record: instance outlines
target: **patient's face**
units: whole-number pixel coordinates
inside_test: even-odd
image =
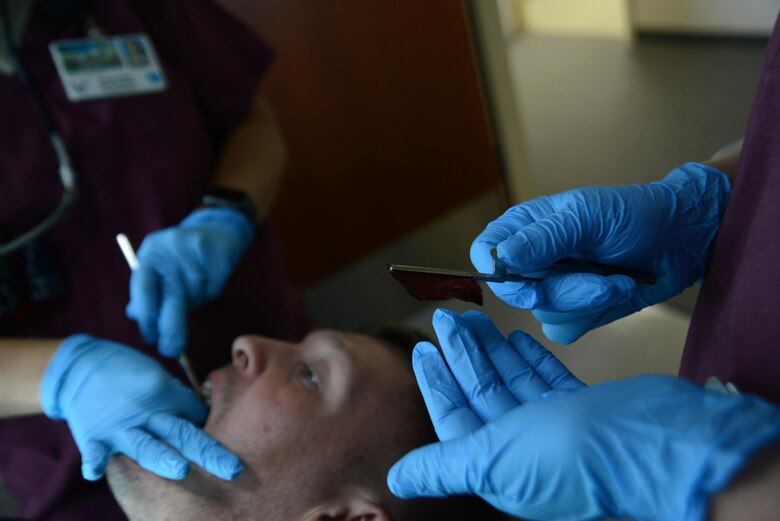
[[[212,405],[204,430],[219,440],[242,460],[246,470],[233,483],[224,483],[192,466],[192,475],[181,482],[166,481],[142,470],[125,457],[115,458],[108,472],[112,488],[125,509],[155,504],[162,499],[166,506],[181,504],[170,510],[178,513],[194,504],[193,495],[224,507],[249,500],[269,518],[299,518],[336,484],[328,481],[331,474],[369,443],[388,447],[387,461],[392,461],[411,446],[398,446],[397,440],[409,438],[410,434],[419,431],[420,417],[416,414],[419,396],[410,365],[399,350],[369,336],[331,331],[316,331],[296,345],[253,335],[235,339],[232,349],[233,363],[211,373]],[[197,511],[205,513],[205,505],[200,505]],[[244,491],[246,498],[236,500]]]
[[[237,454],[245,464],[257,468],[260,479],[274,476],[268,471],[297,461],[306,466],[302,471],[310,474],[315,468],[315,461],[362,442],[379,428],[393,428],[385,423],[395,404],[387,402],[396,391],[416,388],[409,366],[395,350],[367,336],[327,331],[311,333],[302,343],[293,345],[257,336],[241,336],[233,344],[233,364],[212,373],[209,378],[213,385],[211,412],[204,429]]]

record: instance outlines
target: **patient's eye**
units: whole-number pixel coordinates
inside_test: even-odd
[[[298,376],[303,385],[308,389],[313,390],[317,390],[319,386],[319,379],[315,372],[311,368],[310,366],[304,363],[300,363],[298,370]]]

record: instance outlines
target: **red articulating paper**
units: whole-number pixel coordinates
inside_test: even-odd
[[[438,300],[444,300],[455,298],[482,306],[483,302],[482,290],[478,282],[470,278],[447,275],[418,273],[397,271],[391,271],[392,276],[401,283],[410,295],[421,301]]]

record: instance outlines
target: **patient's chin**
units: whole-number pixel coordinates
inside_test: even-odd
[[[204,495],[204,490],[208,490],[208,484],[198,467],[191,464],[191,471],[187,478],[180,480],[168,480],[144,469],[131,459],[123,455],[111,456],[106,474],[109,486],[115,498],[124,512],[132,521],[139,520],[173,519],[178,517],[171,517],[164,515],[172,511],[180,510],[195,497]]]
[[[114,491],[115,486],[132,487],[136,490],[143,491],[148,494],[161,493],[172,488],[182,488],[196,481],[201,482],[209,476],[196,465],[190,462],[190,471],[187,477],[181,480],[172,480],[161,477],[143,468],[135,461],[124,455],[115,455],[110,458],[106,474],[110,486]]]
[[[115,455],[110,458],[106,473],[106,477],[110,488],[115,498],[126,515],[131,519],[139,519],[143,517],[141,513],[146,511],[151,504],[149,491],[150,487],[144,484],[146,475],[153,476],[139,466],[133,460],[122,455]]]
[[[119,454],[111,457],[106,470],[106,476],[110,485],[113,480],[124,479],[130,479],[134,481],[141,479],[141,473],[145,472],[136,462],[123,455]]]

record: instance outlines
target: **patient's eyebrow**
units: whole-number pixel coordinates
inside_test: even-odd
[[[342,338],[337,335],[329,335],[325,337],[326,344],[331,348],[343,354],[352,360],[353,355]]]

